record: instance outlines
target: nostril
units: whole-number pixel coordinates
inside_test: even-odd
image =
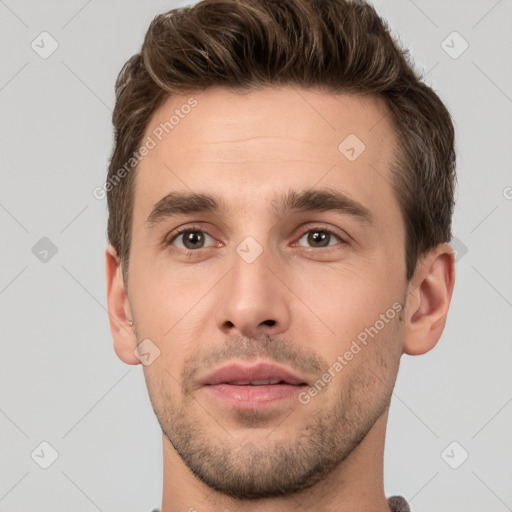
[[[262,322],[264,324],[270,326],[274,326],[276,322],[275,320],[266,320]]]

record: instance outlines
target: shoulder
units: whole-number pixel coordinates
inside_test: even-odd
[[[411,510],[406,500],[401,496],[393,496],[389,498],[388,499],[388,503],[393,512],[411,512]]]

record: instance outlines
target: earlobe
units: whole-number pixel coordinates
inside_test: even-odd
[[[405,314],[405,327],[403,352],[410,355],[419,355],[432,350],[439,340],[444,329],[453,291],[455,279],[455,261],[453,249],[445,242],[425,256],[419,264],[414,276],[410,283]]]
[[[127,364],[140,364],[139,359],[135,356],[134,351],[137,345],[137,340],[130,323],[132,319],[129,303],[123,280],[121,269],[120,260],[113,246],[109,244],[105,252],[106,264],[107,298],[107,304],[111,331],[113,338],[114,349],[118,357]]]

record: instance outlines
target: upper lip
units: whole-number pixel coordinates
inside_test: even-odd
[[[231,363],[217,369],[199,382],[203,385],[227,384],[238,385],[247,385],[254,381],[272,381],[272,383],[277,383],[281,382],[294,385],[308,384],[305,380],[282,367],[271,363],[261,363],[248,365],[240,363]]]

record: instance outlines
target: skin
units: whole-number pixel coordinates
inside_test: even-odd
[[[448,244],[441,244],[422,258],[411,281],[406,281],[404,224],[391,183],[391,164],[397,144],[384,104],[378,99],[283,87],[240,94],[217,88],[194,94],[171,97],[154,115],[147,128],[147,135],[193,95],[198,104],[137,166],[128,289],[123,282],[119,258],[111,245],[106,250],[108,304],[115,351],[126,364],[141,364],[134,352],[138,343],[148,338],[161,352],[144,370],[150,399],[163,431],[164,481],[162,511],[262,511],[285,512],[293,510],[354,511],[389,511],[383,487],[383,452],[389,404],[402,354],[423,355],[435,346],[443,332],[454,284],[454,253]],[[395,303],[402,308],[332,379],[307,405],[293,398],[265,411],[239,411],[211,398],[197,380],[228,361],[276,361],[314,383],[367,327],[373,326]],[[323,188],[343,193],[372,212],[373,224],[338,211],[288,211],[276,218],[268,207],[279,193]],[[224,201],[225,211],[180,214],[151,227],[146,221],[155,204],[169,192],[212,193]],[[183,235],[166,245],[177,228],[198,225],[206,234],[203,248],[185,250]],[[355,134],[367,146],[357,159],[350,162],[337,147],[350,134]],[[245,262],[235,248],[250,235],[263,251],[252,263]],[[334,231],[326,246],[319,246],[310,235],[325,228]],[[128,324],[133,318],[135,331]]]

